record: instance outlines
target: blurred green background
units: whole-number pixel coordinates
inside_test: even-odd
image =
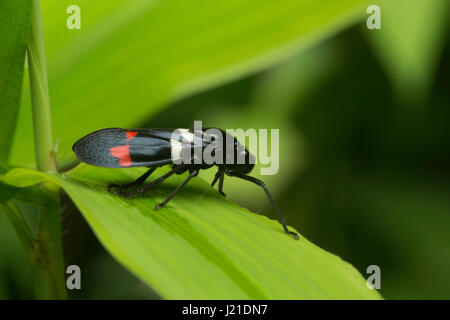
[[[92,124],[84,126],[81,115],[75,124],[71,113],[65,114],[64,100],[70,105],[76,95],[102,96],[102,89],[109,94],[108,101],[96,101],[104,106],[101,114],[81,108],[75,110],[94,124],[97,116],[108,119],[108,102],[111,109],[123,108],[123,118],[130,107],[143,109],[129,122],[134,127],[192,127],[194,120],[203,120],[204,125],[226,128],[280,128],[280,172],[275,176],[262,177],[273,192],[289,223],[315,244],[351,263],[365,276],[368,265],[379,265],[381,269],[381,293],[385,298],[450,299],[450,54],[448,24],[448,6],[446,1],[415,1],[401,1],[382,12],[382,30],[367,30],[364,18],[348,24],[343,30],[263,68],[231,77],[219,85],[202,85],[202,89],[192,94],[181,93],[169,103],[154,103],[150,111],[148,99],[154,92],[134,94],[134,87],[148,81],[157,83],[150,67],[144,75],[136,71],[148,65],[140,61],[165,44],[155,42],[147,48],[144,40],[140,45],[142,56],[132,58],[121,44],[126,33],[109,34],[113,24],[137,24],[141,31],[138,38],[143,39],[157,31],[142,26],[139,19],[113,20],[120,12],[125,16],[139,15],[131,9],[119,11],[120,1],[89,6],[89,11],[82,8],[83,30],[73,31],[53,26],[65,23],[66,15],[55,16],[55,12],[63,11],[68,2],[43,6],[52,108],[57,108],[55,138],[59,137],[57,128],[83,128],[72,134],[77,138],[91,130]],[[65,196],[63,220],[66,264],[78,264],[82,270],[82,290],[69,292],[73,298],[111,299],[154,298],[159,297],[121,266],[103,249],[73,204]],[[0,298],[32,298],[33,294],[27,263],[14,233],[0,215]],[[227,179],[224,190],[231,199],[255,212],[272,215],[272,210],[263,193],[243,182]],[[28,165],[27,151],[20,142],[29,129],[28,84],[26,80],[11,163]],[[115,92],[105,84],[121,78],[127,86]],[[96,62],[107,59],[102,73],[95,73]],[[205,171],[201,176],[209,181],[214,173]],[[88,74],[76,70],[81,65],[94,73]],[[70,160],[73,155],[62,153],[61,161]],[[110,43],[105,45],[101,37],[110,37]],[[110,48],[105,58],[102,46]],[[119,70],[113,68],[114,63],[123,67]],[[61,141],[69,146],[74,141]]]

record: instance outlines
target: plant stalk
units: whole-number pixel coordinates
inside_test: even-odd
[[[53,144],[48,85],[41,11],[39,0],[32,0],[31,25],[27,50],[28,56],[33,122],[35,142],[36,164],[38,170],[48,173],[57,173],[56,158],[53,149]],[[64,266],[62,244],[61,219],[59,206],[41,208],[39,214],[39,226],[36,240],[35,259],[37,267],[32,268],[36,299],[65,299],[67,296],[64,278]],[[42,183],[43,190],[56,199],[59,199],[59,187],[51,182]]]
[[[35,146],[37,169],[49,173],[53,173],[57,171],[55,158],[53,154],[53,144],[48,86],[48,81],[45,54],[40,4],[40,0],[32,0],[31,25],[28,46],[28,59],[30,79],[30,84],[33,114],[33,119]]]

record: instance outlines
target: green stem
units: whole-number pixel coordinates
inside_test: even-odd
[[[60,205],[41,208],[38,216],[40,216],[36,244],[35,256],[37,263],[37,267],[32,266],[35,294],[37,299],[67,299],[66,285],[64,274],[64,265],[62,241],[61,221],[60,212]],[[48,193],[53,197],[59,199],[59,187],[51,183],[47,183],[43,185],[44,191]]]
[[[53,144],[47,74],[40,4],[40,0],[32,0],[31,26],[28,44],[28,59],[33,120],[37,169],[49,173],[56,173],[57,169]],[[38,232],[36,242],[35,257],[37,267],[32,267],[36,298],[41,299],[66,299],[66,291],[64,277],[64,267],[62,245],[61,220],[59,207],[41,208]],[[59,187],[49,181],[42,185],[43,190],[57,199],[59,198]]]
[[[53,144],[48,85],[43,33],[40,4],[40,0],[32,0],[31,26],[28,47],[28,59],[30,79],[30,84],[33,113],[33,119],[37,168],[38,170],[50,173],[57,172],[56,163],[53,150]]]

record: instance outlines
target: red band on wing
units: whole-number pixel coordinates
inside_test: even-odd
[[[121,165],[126,167],[131,165],[132,161],[130,157],[129,149],[129,145],[125,145],[123,146],[119,146],[110,148],[110,154],[114,157],[118,158],[119,162]]]
[[[137,132],[130,131],[126,131],[127,142],[133,138],[137,135]]]

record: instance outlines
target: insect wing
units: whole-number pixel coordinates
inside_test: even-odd
[[[115,168],[133,167],[162,165],[171,163],[171,149],[170,134],[168,129],[158,130],[144,129],[132,130],[128,130],[117,128],[107,128],[92,133],[78,140],[73,146],[73,150],[78,159],[83,162],[96,166]]]

